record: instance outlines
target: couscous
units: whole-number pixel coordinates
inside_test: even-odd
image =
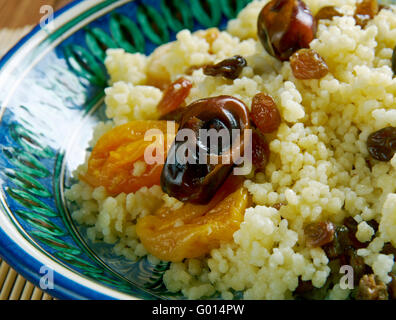
[[[255,134],[265,137],[257,147],[261,156],[244,175],[242,185],[232,196],[230,205],[220,202],[221,223],[228,226],[228,233],[218,227],[220,217],[205,223],[212,229],[208,234],[191,227],[191,234],[212,237],[213,242],[186,246],[197,249],[185,252],[152,225],[151,231],[143,228],[155,220],[162,224],[171,220],[169,228],[187,228],[186,211],[196,213],[196,204],[188,203],[188,197],[176,199],[175,195],[159,183],[162,168],[148,164],[134,153],[136,145],[106,156],[121,157],[117,161],[130,161],[133,166],[124,172],[131,178],[124,185],[121,179],[109,186],[99,165],[96,179],[82,179],[67,191],[68,200],[78,203],[79,209],[72,214],[76,222],[89,226],[88,234],[91,239],[113,244],[116,253],[134,261],[148,255],[152,261],[169,258],[172,262],[163,277],[164,284],[170,292],[182,292],[189,300],[210,297],[217,292],[225,299],[233,299],[236,292],[243,292],[243,299],[292,299],[297,298],[320,299],[386,299],[395,297],[396,197],[396,146],[394,133],[380,133],[383,128],[396,128],[396,81],[392,67],[392,56],[396,43],[396,6],[377,7],[372,16],[361,8],[376,5],[375,1],[346,0],[255,1],[249,4],[235,20],[230,21],[226,30],[209,29],[192,33],[186,30],[179,32],[176,41],[159,47],[149,56],[127,53],[120,49],[108,49],[106,66],[111,79],[106,94],[108,122],[99,124],[93,136],[91,147],[104,146],[107,132],[139,122],[142,128],[159,128],[172,102],[162,103],[167,92],[185,87],[187,94],[179,96],[180,102],[176,107],[194,105],[198,100],[231,97],[246,107],[251,116]],[[304,39],[284,50],[285,43],[271,41],[273,33],[279,32],[276,17],[277,10],[289,10],[288,5],[296,5],[302,13],[317,16],[317,29],[312,29],[309,24],[299,25],[295,20],[292,30],[304,32]],[[265,124],[255,117],[253,101],[271,102],[272,110],[269,117],[276,125]],[[101,163],[104,153],[87,155],[87,161],[74,174],[79,178],[88,176],[93,157]],[[346,285],[340,272],[343,266],[351,266],[354,273],[353,282]],[[302,58],[318,66],[319,72],[305,72]],[[142,185],[149,171],[157,174],[150,185]],[[264,26],[257,23],[260,14],[269,17]],[[178,243],[187,243],[187,235],[178,234]],[[164,143],[173,141],[174,136],[167,133]],[[113,177],[121,173],[109,170],[105,175]],[[235,63],[230,73],[228,66],[227,58]],[[225,218],[232,215],[232,223]]]

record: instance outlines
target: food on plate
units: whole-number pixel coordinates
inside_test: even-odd
[[[256,0],[247,5],[223,32],[215,28],[193,32],[181,30],[174,41],[159,47],[149,56],[113,48],[107,51],[106,65],[110,78],[105,100],[108,122],[99,124],[94,133],[86,163],[81,165],[74,175],[79,179],[67,192],[67,198],[79,206],[72,215],[76,222],[87,226],[88,237],[93,241],[102,241],[113,245],[115,253],[133,261],[147,257],[152,264],[169,261],[169,268],[163,274],[162,281],[170,292],[180,292],[189,299],[220,297],[227,299],[395,299],[396,211],[396,79],[394,75],[396,36],[396,6],[379,6],[375,0]],[[203,139],[205,131],[218,135],[217,140]]]

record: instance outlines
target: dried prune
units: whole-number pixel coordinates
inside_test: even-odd
[[[377,15],[379,11],[379,7],[378,2],[377,0],[363,0],[363,1],[357,4],[354,16],[357,25],[361,26],[363,29],[367,24],[367,23]]]
[[[171,84],[165,91],[162,99],[158,105],[157,108],[161,115],[165,115],[178,109],[184,102],[190,93],[192,87],[192,83],[188,80],[184,78],[180,78]]]
[[[164,192],[180,201],[201,204],[208,203],[230,174],[235,162],[244,156],[244,140],[245,130],[250,129],[250,123],[247,108],[243,102],[231,96],[221,96],[199,100],[187,107],[182,119],[179,132],[168,155],[161,177],[161,185]],[[217,141],[217,146],[213,146],[200,135],[202,131],[209,133],[212,128],[218,133],[224,129],[230,137],[229,144]],[[194,139],[186,138],[184,129],[190,129]],[[235,130],[239,131],[239,136],[235,138],[230,135]],[[187,149],[193,151],[183,160]],[[217,152],[211,151],[217,148]]]
[[[329,69],[326,63],[320,55],[315,51],[311,49],[301,49],[292,55],[290,59],[291,66],[294,76],[298,79],[305,80],[316,79],[320,79],[327,75],[329,71]]]
[[[372,275],[364,275],[360,280],[358,289],[356,297],[357,300],[388,300],[389,296],[388,295],[387,286],[383,282],[376,279],[375,275],[371,274]]]
[[[105,187],[108,193],[112,195],[117,195],[121,193],[130,193],[135,192],[144,187],[151,187],[160,183],[160,179],[163,166],[160,162],[151,165],[147,165],[145,172],[140,176],[135,176],[133,173],[134,164],[145,159],[145,151],[152,143],[150,139],[145,140],[146,134],[150,129],[156,129],[164,133],[164,146],[174,139],[174,133],[168,131],[168,126],[166,121],[133,121],[123,125],[116,127],[105,134],[101,137],[93,149],[88,162],[88,169],[86,173],[81,175],[80,179],[94,187]],[[168,150],[162,146],[157,150],[165,149],[163,156],[166,156]]]
[[[223,60],[217,64],[213,65],[208,65],[203,68],[204,74],[208,76],[222,76],[225,78],[233,80],[237,79],[240,75],[244,67],[246,67],[247,63],[246,59],[238,55],[231,58]]]
[[[317,26],[316,21],[313,17],[311,12],[303,1],[297,0],[272,0],[263,8],[259,15],[258,22],[258,36],[264,47],[270,55],[276,57],[282,61],[286,61],[293,53],[302,48],[308,48],[310,43],[315,37]]]
[[[396,151],[396,127],[387,127],[376,132],[370,135],[368,138],[367,144],[369,153],[376,160],[385,162],[390,161],[393,157]]]
[[[318,223],[314,223],[307,225],[304,229],[304,234],[306,238],[306,242],[308,247],[321,247],[330,243],[333,241],[335,232],[335,227],[333,223],[329,222],[320,222]]]
[[[318,12],[315,17],[316,21],[323,20],[331,20],[335,17],[339,16],[343,16],[342,12],[336,7],[332,6],[324,6],[326,7],[322,7]]]
[[[275,132],[279,127],[281,123],[281,116],[278,108],[272,97],[264,93],[260,93],[255,95],[252,102],[252,109],[250,115],[253,122],[262,133],[267,134]]]

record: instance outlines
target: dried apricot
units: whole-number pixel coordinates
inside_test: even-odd
[[[329,71],[329,69],[326,63],[320,55],[315,51],[311,49],[301,49],[292,55],[290,59],[291,67],[294,75],[297,79],[306,80],[316,79],[320,79],[327,75]]]
[[[173,211],[168,208],[162,208],[154,215],[147,216],[140,219],[137,224],[137,233],[142,243],[148,252],[158,258],[165,261],[180,262],[187,258],[197,258],[209,253],[213,249],[219,247],[221,242],[227,242],[232,241],[233,235],[239,228],[244,218],[245,209],[249,206],[249,199],[247,190],[240,186],[240,178],[232,177],[227,181],[208,205],[196,205],[189,203],[184,204],[183,208]]]
[[[192,87],[192,83],[188,80],[184,78],[180,78],[171,84],[165,91],[162,99],[158,105],[157,108],[161,115],[165,115],[176,110],[181,107],[181,106],[190,93]]]
[[[154,185],[160,185],[160,176],[164,165],[159,164],[147,165],[146,170],[143,175],[137,177],[133,175],[134,164],[138,161],[144,161],[144,156],[146,149],[154,143],[158,143],[158,150],[164,150],[163,158],[165,158],[168,150],[166,146],[174,139],[175,133],[167,132],[167,121],[134,121],[113,129],[100,138],[92,152],[88,162],[88,171],[79,177],[84,181],[94,187],[104,186],[111,195],[136,192],[143,187],[150,187]],[[147,137],[145,142],[145,135],[151,129],[157,129],[164,133],[164,141],[153,141],[155,136]]]

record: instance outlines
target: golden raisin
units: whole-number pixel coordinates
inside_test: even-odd
[[[306,80],[316,79],[320,79],[327,75],[329,71],[329,69],[326,63],[320,55],[315,51],[311,49],[301,49],[292,55],[290,59],[291,67],[294,75],[297,79]]]
[[[281,116],[276,104],[272,97],[268,95],[263,93],[259,93],[253,98],[251,114],[250,115],[253,122],[257,127],[263,134],[267,134],[275,132],[279,127],[281,123]]]
[[[326,7],[322,7],[318,12],[315,17],[316,21],[323,20],[332,20],[334,17],[339,16],[343,16],[343,15],[339,9],[333,6],[324,6]]]
[[[192,87],[192,83],[188,80],[184,78],[180,78],[171,84],[165,91],[162,99],[158,105],[157,108],[161,115],[165,115],[176,110],[181,107],[187,97],[190,93]]]
[[[318,223],[313,223],[306,226],[304,230],[304,234],[306,239],[307,246],[313,248],[317,247],[321,247],[330,243],[334,240],[335,228],[334,224],[330,222],[320,222]]]
[[[372,275],[365,275],[361,278],[358,289],[356,297],[357,300],[388,300],[389,297],[387,287],[383,282],[376,279],[375,275],[371,274]]]
[[[377,15],[379,11],[379,7],[378,2],[377,0],[364,0],[357,4],[357,5],[354,16],[357,25],[361,26],[363,29],[367,24],[370,20],[371,20]]]

